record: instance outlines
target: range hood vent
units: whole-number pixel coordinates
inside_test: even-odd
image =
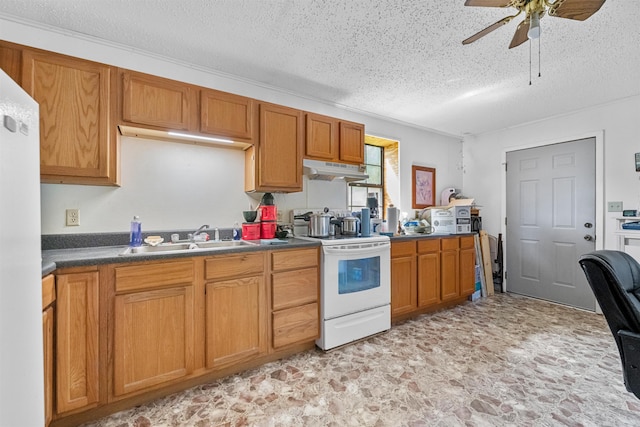
[[[335,179],[342,179],[348,182],[366,180],[369,176],[363,172],[359,166],[355,165],[306,159],[303,159],[303,164],[304,174],[310,178],[308,179],[331,181]]]

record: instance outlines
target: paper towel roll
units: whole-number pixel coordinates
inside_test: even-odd
[[[388,230],[389,232],[393,232],[395,234],[397,233],[399,217],[399,209],[393,206],[389,206],[387,209],[387,216]]]
[[[371,221],[370,214],[370,209],[368,208],[362,208],[361,211],[361,235],[362,237],[366,237],[370,236],[371,230],[370,219]]]

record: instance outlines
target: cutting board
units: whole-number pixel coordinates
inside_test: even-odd
[[[486,231],[480,229],[480,242],[482,253],[482,257],[486,286],[488,295],[494,295],[493,277],[492,266],[490,251],[490,247],[488,235]]]

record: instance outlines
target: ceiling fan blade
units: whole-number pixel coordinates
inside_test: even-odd
[[[529,18],[527,16],[518,26],[515,33],[513,38],[509,46],[509,49],[516,47],[528,40],[528,32],[530,24]]]
[[[491,7],[506,7],[511,4],[511,0],[465,0],[465,6]]]
[[[495,30],[511,21],[516,15],[506,17],[484,29],[477,33],[466,39],[461,43],[464,45],[469,44],[473,42]]]
[[[551,16],[576,20],[583,21],[587,19],[598,11],[605,2],[605,0],[566,0],[563,2],[557,2],[558,6],[550,6],[548,14]]]

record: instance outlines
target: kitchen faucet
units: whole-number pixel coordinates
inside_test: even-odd
[[[201,233],[202,233],[204,229],[208,229],[210,225],[206,224],[201,226],[191,234],[188,234],[188,239],[192,241],[195,241],[197,236]]]

